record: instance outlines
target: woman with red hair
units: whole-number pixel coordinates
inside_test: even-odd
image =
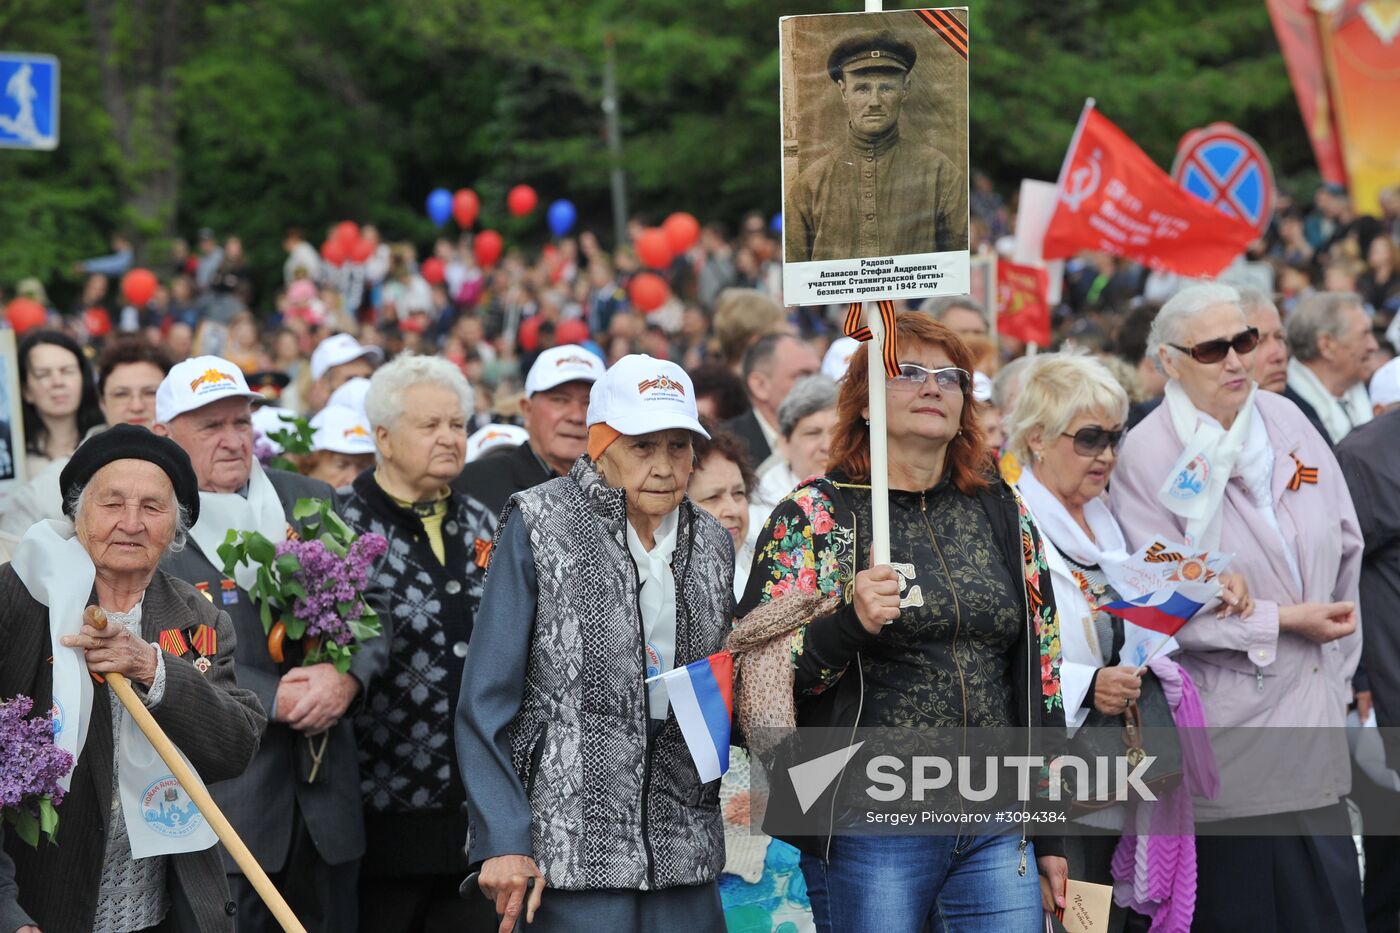
[[[896,320],[899,375],[887,379],[891,565],[871,566],[871,506],[867,353],[856,353],[842,385],[828,474],[803,484],[778,505],[760,536],[733,643],[760,629],[789,661],[791,696],[782,678],[749,677],[740,653],[740,725],[754,725],[746,710],[794,709],[796,726],[895,728],[968,737],[968,728],[1047,727],[1052,735],[1063,735],[1057,618],[1040,539],[1023,504],[996,473],[971,401],[972,353],[955,333],[925,313],[905,313]],[[1059,837],[1027,837],[1015,813],[1000,812],[1013,827],[940,835],[872,835],[866,818],[876,805],[866,796],[860,816],[843,819],[867,783],[861,758],[852,758],[847,781],[834,780],[826,793],[842,795],[804,808],[808,820],[827,824],[821,834],[786,838],[800,848],[817,926],[823,930],[921,931],[937,917],[947,930],[1040,931],[1044,925],[1042,907],[1062,906],[1066,869]],[[1041,887],[1027,863],[1037,866],[1057,904],[1042,900]]]

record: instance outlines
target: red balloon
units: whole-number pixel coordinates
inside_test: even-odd
[[[17,297],[9,302],[5,308],[6,318],[15,332],[21,334],[30,329],[44,324],[47,318],[47,312],[44,306],[33,299],[26,297]]]
[[[499,259],[503,251],[503,241],[498,233],[492,230],[484,230],[474,238],[473,248],[475,257],[479,265],[484,268],[493,266]]]
[[[349,250],[350,259],[357,263],[364,263],[369,260],[374,253],[375,249],[375,244],[369,240],[358,236]]]
[[[628,293],[634,307],[645,313],[649,313],[661,307],[667,300],[670,294],[669,287],[661,276],[648,272],[636,275],[629,284]]]
[[[538,198],[534,189],[527,185],[517,185],[508,193],[507,206],[513,216],[522,217],[532,212],[538,204]]]
[[[700,226],[695,217],[685,212],[676,212],[667,217],[662,226],[663,231],[673,252],[680,255],[693,247],[699,238]]]
[[[445,269],[443,261],[436,257],[430,257],[421,263],[421,276],[431,285],[439,285],[445,280]]]
[[[339,240],[332,238],[324,242],[320,251],[323,258],[333,266],[341,266],[347,257],[347,251],[345,245]]]
[[[670,266],[673,258],[673,249],[667,236],[664,231],[658,228],[648,228],[638,236],[635,244],[637,255],[645,266],[656,269],[664,269]]]
[[[122,294],[129,303],[137,307],[144,307],[152,298],[155,294],[158,286],[156,276],[148,270],[141,268],[133,268],[122,277],[121,286]]]
[[[343,221],[336,225],[331,239],[340,242],[348,254],[359,239],[360,235],[359,225],[351,221]]]
[[[577,317],[560,322],[556,327],[556,345],[579,344],[589,340],[591,336],[587,323]]]
[[[479,213],[479,199],[475,192],[467,187],[457,191],[453,197],[453,215],[458,225],[464,229],[468,229],[474,225]]]
[[[89,334],[94,337],[103,337],[110,332],[112,326],[110,316],[106,310],[100,307],[87,308],[83,313],[83,319],[84,325]]]
[[[543,319],[537,314],[523,320],[518,333],[518,341],[520,348],[528,352],[534,352],[539,347],[539,330]]]

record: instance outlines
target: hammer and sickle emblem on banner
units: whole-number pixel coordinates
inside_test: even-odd
[[[1101,180],[1101,169],[1100,160],[1102,156],[1102,150],[1094,150],[1087,164],[1072,169],[1061,197],[1068,205],[1071,211],[1077,212],[1081,204],[1096,192]]]

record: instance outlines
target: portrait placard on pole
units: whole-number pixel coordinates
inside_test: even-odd
[[[794,16],[780,19],[781,99],[784,212],[784,297],[787,304],[829,304],[968,293],[968,33],[966,8]]]

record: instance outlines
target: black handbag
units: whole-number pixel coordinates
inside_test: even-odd
[[[1156,757],[1149,772],[1141,781],[1158,798],[1181,782],[1183,770],[1182,748],[1168,701],[1161,683],[1150,669],[1143,673],[1139,699],[1130,702],[1122,715],[1106,715],[1091,706],[1084,724],[1067,743],[1067,754],[1091,763],[1087,774],[1070,767],[1060,771],[1061,788],[1072,801],[1072,811],[1087,812],[1106,808],[1129,799],[1116,794],[1117,767],[1111,767],[1107,774],[1109,787],[1100,789],[1097,770],[1092,764],[1098,758],[1126,758],[1129,768],[1137,767],[1148,755]],[[1101,789],[1105,799],[1099,799]]]

